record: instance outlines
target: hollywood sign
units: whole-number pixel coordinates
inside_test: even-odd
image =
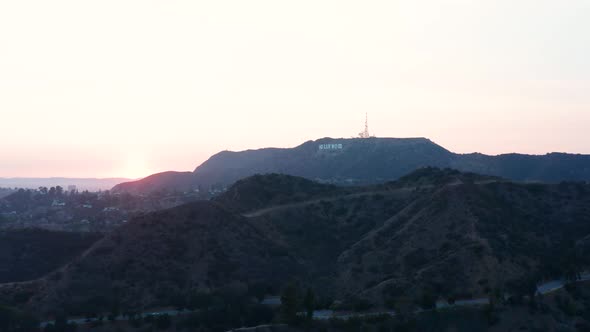
[[[343,144],[320,144],[319,146],[319,150],[342,150],[343,148]]]

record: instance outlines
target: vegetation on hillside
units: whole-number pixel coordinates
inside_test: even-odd
[[[10,289],[0,287],[0,293],[27,299],[18,305],[49,313],[59,310],[71,314],[84,315],[114,310],[141,310],[157,306],[208,307],[227,288],[244,295],[248,307],[257,303],[254,299],[282,293],[285,307],[278,314],[285,322],[296,322],[293,312],[306,312],[305,303],[314,302],[316,308],[364,311],[383,307],[410,316],[418,309],[431,310],[440,301],[453,302],[465,299],[487,299],[493,304],[507,302],[524,303],[534,296],[536,284],[546,279],[562,277],[572,280],[588,267],[590,254],[590,187],[582,183],[542,184],[517,184],[491,177],[425,167],[395,183],[359,188],[339,188],[281,175],[262,175],[241,181],[214,202],[198,202],[140,216],[111,233],[64,269],[22,289],[16,284]],[[305,299],[307,287],[313,289],[313,301]],[[496,312],[483,313],[491,321],[496,320]],[[241,215],[240,211],[259,213]]]
[[[24,281],[40,278],[68,263],[87,249],[102,236],[96,233],[83,233],[61,232],[36,229],[24,229],[22,230],[14,230],[0,231],[0,283]]]

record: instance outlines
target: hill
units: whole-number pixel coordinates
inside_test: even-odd
[[[243,178],[256,174],[279,173],[302,177],[316,181],[342,185],[358,185],[379,183],[394,180],[416,169],[426,166],[457,169],[462,171],[497,176],[516,181],[549,182],[554,183],[562,181],[590,181],[590,156],[556,153],[541,156],[514,154],[491,156],[480,154],[455,154],[425,138],[414,138],[400,139],[394,138],[340,139],[324,138],[314,141],[310,141],[296,147],[286,149],[270,148],[237,152],[223,151],[213,156],[192,172],[168,172],[154,175],[142,180],[119,184],[112,190],[142,193],[158,190],[170,190],[217,189],[226,187]]]
[[[79,314],[89,311],[107,310],[114,305],[135,309],[172,305],[177,301],[197,292],[211,292],[238,285],[249,292],[262,286],[266,294],[275,294],[292,279],[313,288],[322,299],[342,300],[342,306],[353,306],[360,301],[369,305],[396,307],[402,302],[415,306],[423,306],[437,299],[480,298],[501,294],[519,296],[535,293],[535,283],[552,278],[574,276],[590,264],[590,186],[582,183],[542,184],[519,184],[492,177],[426,167],[396,181],[379,185],[341,188],[283,175],[257,176],[240,181],[213,201],[198,202],[138,217],[97,243],[82,256],[61,270],[35,283],[0,287],[0,298],[22,299],[20,304],[46,312],[59,308]]]
[[[489,156],[481,154],[474,154],[456,155],[450,167],[465,171],[498,176],[517,181],[542,182],[557,183],[563,181],[590,181],[590,155],[558,153],[551,153],[544,155],[528,155],[512,153],[495,156]]]
[[[494,183],[448,185],[414,201],[381,225],[367,233],[351,247],[338,256],[339,283],[350,292],[362,294],[372,299],[380,298],[385,303],[393,301],[401,294],[419,298],[429,294],[446,298],[487,298],[494,291],[511,294],[521,293],[542,280],[576,274],[590,262],[584,257],[589,253],[580,245],[590,230],[590,212],[587,207],[590,202],[588,186],[577,185],[551,186],[519,185],[508,183]]]
[[[172,304],[180,297],[213,291],[236,283],[238,288],[251,286],[262,281],[269,287],[277,286],[295,270],[296,263],[282,245],[269,238],[241,216],[230,213],[217,203],[200,201],[171,209],[144,215],[121,227],[98,242],[81,257],[73,261],[66,267],[27,287],[34,287],[36,295],[27,300],[30,305],[45,312],[53,312],[57,308],[76,314],[85,314],[118,307],[137,310]]]
[[[346,192],[345,188],[337,187],[333,185],[322,184],[309,180],[303,178],[279,174],[268,174],[266,175],[256,175],[240,180],[226,192],[215,199],[219,203],[238,212],[243,212],[254,209],[258,209],[279,204],[285,204],[299,202]]]
[[[164,190],[191,191],[200,187],[192,172],[178,172],[170,171],[168,172],[157,173],[137,181],[120,183],[113,187],[113,191],[118,191],[138,193],[147,193]]]

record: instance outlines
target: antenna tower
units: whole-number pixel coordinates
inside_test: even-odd
[[[369,138],[371,137],[369,132],[368,123],[368,113],[366,113],[365,126],[365,128],[363,132],[359,133],[359,138]]]

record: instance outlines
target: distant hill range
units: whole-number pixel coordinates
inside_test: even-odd
[[[0,187],[9,188],[13,188],[36,189],[40,187],[51,187],[60,186],[67,190],[69,186],[75,186],[79,190],[87,190],[91,191],[106,190],[110,189],[117,184],[132,180],[125,178],[72,178],[54,177],[52,178],[0,178]]]
[[[112,189],[116,191],[144,193],[160,190],[172,190],[187,191],[197,189],[224,188],[242,178],[256,174],[279,173],[303,177],[320,182],[344,185],[362,185],[394,180],[418,168],[428,166],[454,169],[497,176],[516,181],[547,182],[552,183],[564,181],[590,181],[590,155],[555,153],[540,155],[508,154],[493,156],[478,153],[466,154],[453,153],[425,138],[388,138],[342,139],[324,138],[314,141],[310,141],[293,148],[268,148],[236,152],[224,151],[215,155],[191,172],[166,172],[152,175],[141,180],[119,184]]]

